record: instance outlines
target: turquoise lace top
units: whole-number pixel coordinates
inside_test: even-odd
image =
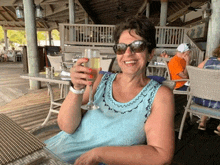
[[[130,101],[126,103],[121,103],[116,101],[112,96],[112,84],[117,74],[106,74],[102,76],[102,80],[97,88],[97,90],[94,99],[96,104],[98,104],[100,108],[96,110],[89,110],[84,116],[79,126],[76,131],[72,134],[68,134],[62,131],[55,136],[45,141],[47,148],[53,152],[66,162],[72,163],[82,154],[94,148],[102,146],[129,146],[141,144],[146,143],[146,137],[144,129],[144,125],[147,119],[151,112],[151,107],[157,91],[160,86],[156,81],[152,80],[147,84],[135,98]]]

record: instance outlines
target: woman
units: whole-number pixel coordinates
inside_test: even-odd
[[[199,68],[211,69],[220,70],[220,44],[213,52],[213,57],[208,58],[203,61],[203,62],[198,65]],[[220,109],[220,102],[215,101],[213,100],[209,100],[198,98],[194,98],[194,101],[198,104],[211,108]],[[206,130],[206,123],[208,119],[208,117],[206,116],[202,116],[201,121],[200,119],[198,129],[202,130]],[[220,136],[220,125],[218,125],[217,128],[217,130],[214,130],[215,133]]]
[[[145,73],[147,60],[152,59],[156,45],[155,40],[155,28],[151,22],[145,17],[132,17],[116,26],[114,37],[115,43],[114,50],[117,55],[117,61],[123,73],[98,75],[94,83],[95,102],[100,108],[96,110],[91,110],[85,111],[81,110],[81,105],[86,104],[89,99],[89,86],[92,82],[85,80],[95,76],[91,74],[93,70],[81,65],[89,60],[84,58],[77,61],[75,66],[71,70],[71,80],[73,84],[73,88],[68,94],[59,112],[58,121],[59,126],[63,131],[56,136],[46,142],[48,148],[54,152],[63,159],[76,165],[87,164],[91,165],[100,163],[117,165],[125,164],[129,165],[144,164],[167,164],[171,163],[174,151],[174,105],[172,92],[166,87],[146,77]],[[86,85],[85,93],[82,95],[84,89]]]

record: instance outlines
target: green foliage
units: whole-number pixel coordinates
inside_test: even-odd
[[[4,32],[2,26],[0,26],[0,44],[3,43],[4,43]]]
[[[27,41],[26,40],[26,35],[25,31],[19,30],[8,30],[7,34],[9,39],[10,46],[14,46],[14,42],[15,43],[22,45],[26,45]]]
[[[26,32],[23,30],[9,30],[8,29],[7,34],[9,41],[9,47],[14,47],[15,45],[15,43],[21,45],[26,45],[27,43],[26,36]],[[37,33],[37,37],[38,41],[43,40],[47,40],[45,39],[49,40],[48,33],[47,31],[38,31]],[[53,40],[60,40],[60,35],[59,31],[55,30],[52,31],[52,36]],[[5,43],[4,38],[4,31],[1,25],[0,27],[0,44],[4,44]]]
[[[60,40],[60,32],[57,30],[53,30],[52,33],[53,40]]]

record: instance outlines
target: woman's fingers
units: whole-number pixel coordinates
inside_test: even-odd
[[[87,79],[92,79],[93,77],[92,73],[92,69],[84,66],[82,65],[88,62],[88,58],[81,58],[83,59],[78,59],[76,63],[71,69],[70,71],[71,75],[71,80],[73,84],[75,89],[80,89],[85,88],[86,85],[91,85],[91,82],[87,81]]]

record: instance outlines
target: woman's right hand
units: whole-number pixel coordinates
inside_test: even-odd
[[[89,79],[93,78],[93,76],[91,72],[92,72],[92,69],[84,66],[81,64],[86,63],[90,60],[87,58],[80,58],[82,59],[78,59],[75,65],[71,68],[70,72],[71,74],[70,73],[72,84],[73,82],[74,89],[79,90],[85,88],[86,85],[91,85],[92,83],[91,81],[87,81],[87,79]]]

